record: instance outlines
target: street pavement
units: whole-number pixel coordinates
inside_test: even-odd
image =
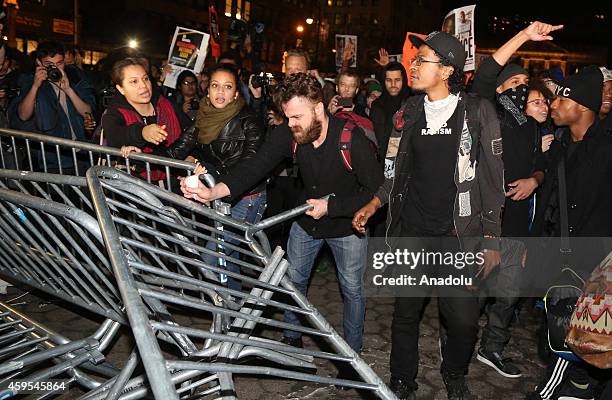
[[[473,358],[468,375],[468,382],[473,393],[483,400],[495,399],[512,400],[524,399],[527,392],[534,388],[544,367],[538,360],[535,337],[538,317],[532,306],[526,303],[514,325],[512,338],[504,355],[513,359],[523,372],[523,377],[516,379],[506,379]],[[355,390],[339,390],[332,386],[323,386],[309,383],[248,376],[235,378],[239,398],[246,400],[295,399],[371,399],[371,395],[364,395]],[[420,356],[417,399],[447,399],[439,371],[440,360],[438,344],[438,314],[437,303],[434,298],[426,307],[421,325],[419,344]],[[390,327],[392,318],[393,300],[389,298],[368,298],[364,339],[363,357],[385,382],[389,380]],[[72,339],[79,338],[96,328],[96,316],[83,317],[80,309],[67,310],[53,303],[49,303],[30,293],[18,300],[15,308],[26,313],[34,319]],[[342,303],[335,271],[332,264],[324,260],[314,274],[308,297],[338,331],[342,331]],[[107,359],[120,367],[133,347],[130,335],[122,334],[114,346]],[[319,373],[334,377],[337,372],[334,366],[325,362],[318,362]],[[16,288],[9,288],[8,294],[0,296],[2,302],[24,293]],[[76,399],[82,392],[77,387],[60,399]],[[309,338],[305,338],[305,347],[316,349],[318,345]],[[264,332],[262,336],[280,339],[280,332]],[[202,324],[196,316],[186,316],[194,326]],[[482,326],[485,322],[484,316],[480,322]]]

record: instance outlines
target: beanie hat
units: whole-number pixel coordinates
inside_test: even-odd
[[[368,95],[372,93],[373,92],[377,91],[382,93],[382,85],[376,81],[371,81],[367,86],[367,93]]]
[[[502,70],[497,77],[496,82],[496,87],[498,87],[504,83],[508,79],[514,76],[519,75],[524,75],[529,76],[529,72],[522,67],[514,63],[510,63],[505,66]]]
[[[557,86],[555,95],[571,99],[597,113],[599,112],[601,105],[603,85],[603,75],[600,69],[594,66],[589,66],[584,68],[576,74],[570,76]]]

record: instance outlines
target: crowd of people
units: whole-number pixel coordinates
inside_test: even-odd
[[[271,236],[287,250],[289,279],[306,295],[315,260],[325,243],[331,249],[343,298],[343,336],[356,354],[362,350],[366,303],[364,274],[368,266],[368,237],[383,238],[391,249],[398,245],[397,238],[418,238],[414,248],[454,252],[467,243],[484,251],[484,261],[474,270],[481,278],[478,288],[458,286],[439,294],[441,373],[450,400],[474,399],[466,377],[479,332],[478,321],[484,311],[487,319],[475,358],[506,378],[520,378],[522,370],[504,355],[515,313],[523,304],[518,286],[525,269],[526,243],[518,238],[563,235],[563,213],[571,236],[612,237],[612,138],[609,114],[612,100],[612,71],[602,67],[588,66],[566,77],[556,71],[540,71],[534,77],[512,57],[525,42],[552,40],[551,34],[563,27],[534,21],[482,62],[468,80],[464,71],[465,49],[454,36],[436,30],[425,38],[409,37],[418,52],[410,65],[410,80],[402,63],[390,62],[384,49],[379,54],[380,76],[365,78],[347,66],[352,54],[336,74],[325,74],[310,68],[308,54],[300,50],[287,51],[283,78],[248,74],[236,52],[223,53],[217,64],[197,74],[190,71],[179,73],[175,90],[162,85],[172,66],[157,67],[136,51],[124,49],[109,55],[95,72],[84,68],[80,51],[51,41],[41,43],[29,58],[3,46],[0,50],[0,126],[80,141],[92,141],[121,149],[124,156],[137,151],[200,163],[195,173],[213,173],[218,183],[213,188],[189,186],[178,176],[184,196],[204,203],[223,198],[230,202],[233,218],[252,223],[308,201],[311,210]],[[418,340],[421,311],[431,292],[426,290],[418,295],[396,297],[391,332],[390,387],[399,399],[416,399],[419,358]],[[610,375],[544,351],[549,367],[528,400],[612,398]],[[52,148],[44,166],[49,172],[79,169],[69,153],[58,158]],[[286,329],[281,342],[302,348],[301,333]],[[559,204],[559,171],[564,171],[567,204]],[[578,261],[576,271],[586,278],[595,265]],[[288,310],[284,321],[299,324],[299,318]],[[340,369],[338,377],[350,379],[355,372]],[[229,278],[226,284],[238,290],[241,283]],[[592,259],[577,251],[577,260]],[[227,270],[236,271],[239,267],[228,263]],[[166,179],[161,171],[152,179]]]

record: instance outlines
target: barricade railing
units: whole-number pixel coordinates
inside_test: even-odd
[[[121,154],[120,149],[116,148],[36,133],[7,129],[0,129],[0,167],[8,169],[48,172],[64,175],[84,176],[88,168],[97,165],[115,166],[133,175],[137,175],[150,182],[161,184],[170,191],[178,189],[177,182],[173,177],[177,175],[190,175],[195,167],[194,163],[143,153],[132,153],[125,159]]]
[[[94,206],[128,317],[153,395],[157,398],[176,399],[188,395],[193,397],[214,395],[229,399],[236,397],[234,375],[251,374],[347,386],[371,391],[384,400],[396,398],[383,382],[285,276],[288,265],[279,247],[270,255],[262,229],[271,223],[266,221],[253,225],[241,222],[112,168],[98,166],[88,170],[87,179]],[[333,351],[307,350],[286,345],[275,339],[281,329],[291,329],[324,340]],[[316,374],[315,359],[350,364],[362,380],[335,379]],[[156,312],[160,307],[194,317],[185,319],[175,314],[171,323],[161,320]],[[138,386],[143,377],[136,377],[126,383],[130,395],[147,394],[147,388]],[[283,311],[292,311],[304,318],[304,325],[285,323],[282,318]],[[162,352],[158,338],[174,340],[180,353]],[[303,213],[310,207],[306,205],[276,218],[275,222]],[[87,399],[103,399],[102,393],[93,392]],[[262,366],[261,359],[274,364],[278,367]],[[224,228],[219,236],[219,223]],[[222,245],[225,252],[216,251]],[[137,216],[129,220],[126,215]]]
[[[115,334],[119,325],[109,320],[100,326],[97,331],[88,337],[71,341],[14,309],[11,305],[0,302],[0,399],[5,399],[20,395],[31,386],[40,381],[52,382],[52,388],[44,390],[46,397],[66,392],[72,383],[76,382],[86,389],[93,390],[103,384],[84,371],[89,370],[95,373],[97,377],[104,376],[110,377],[120,372],[109,364],[99,365],[104,359],[103,354]]]

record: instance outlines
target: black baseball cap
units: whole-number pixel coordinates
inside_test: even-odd
[[[439,31],[432,32],[424,39],[414,35],[409,35],[410,42],[417,48],[424,44],[430,47],[454,66],[463,69],[466,59],[466,53],[464,47],[457,38],[447,33]]]

